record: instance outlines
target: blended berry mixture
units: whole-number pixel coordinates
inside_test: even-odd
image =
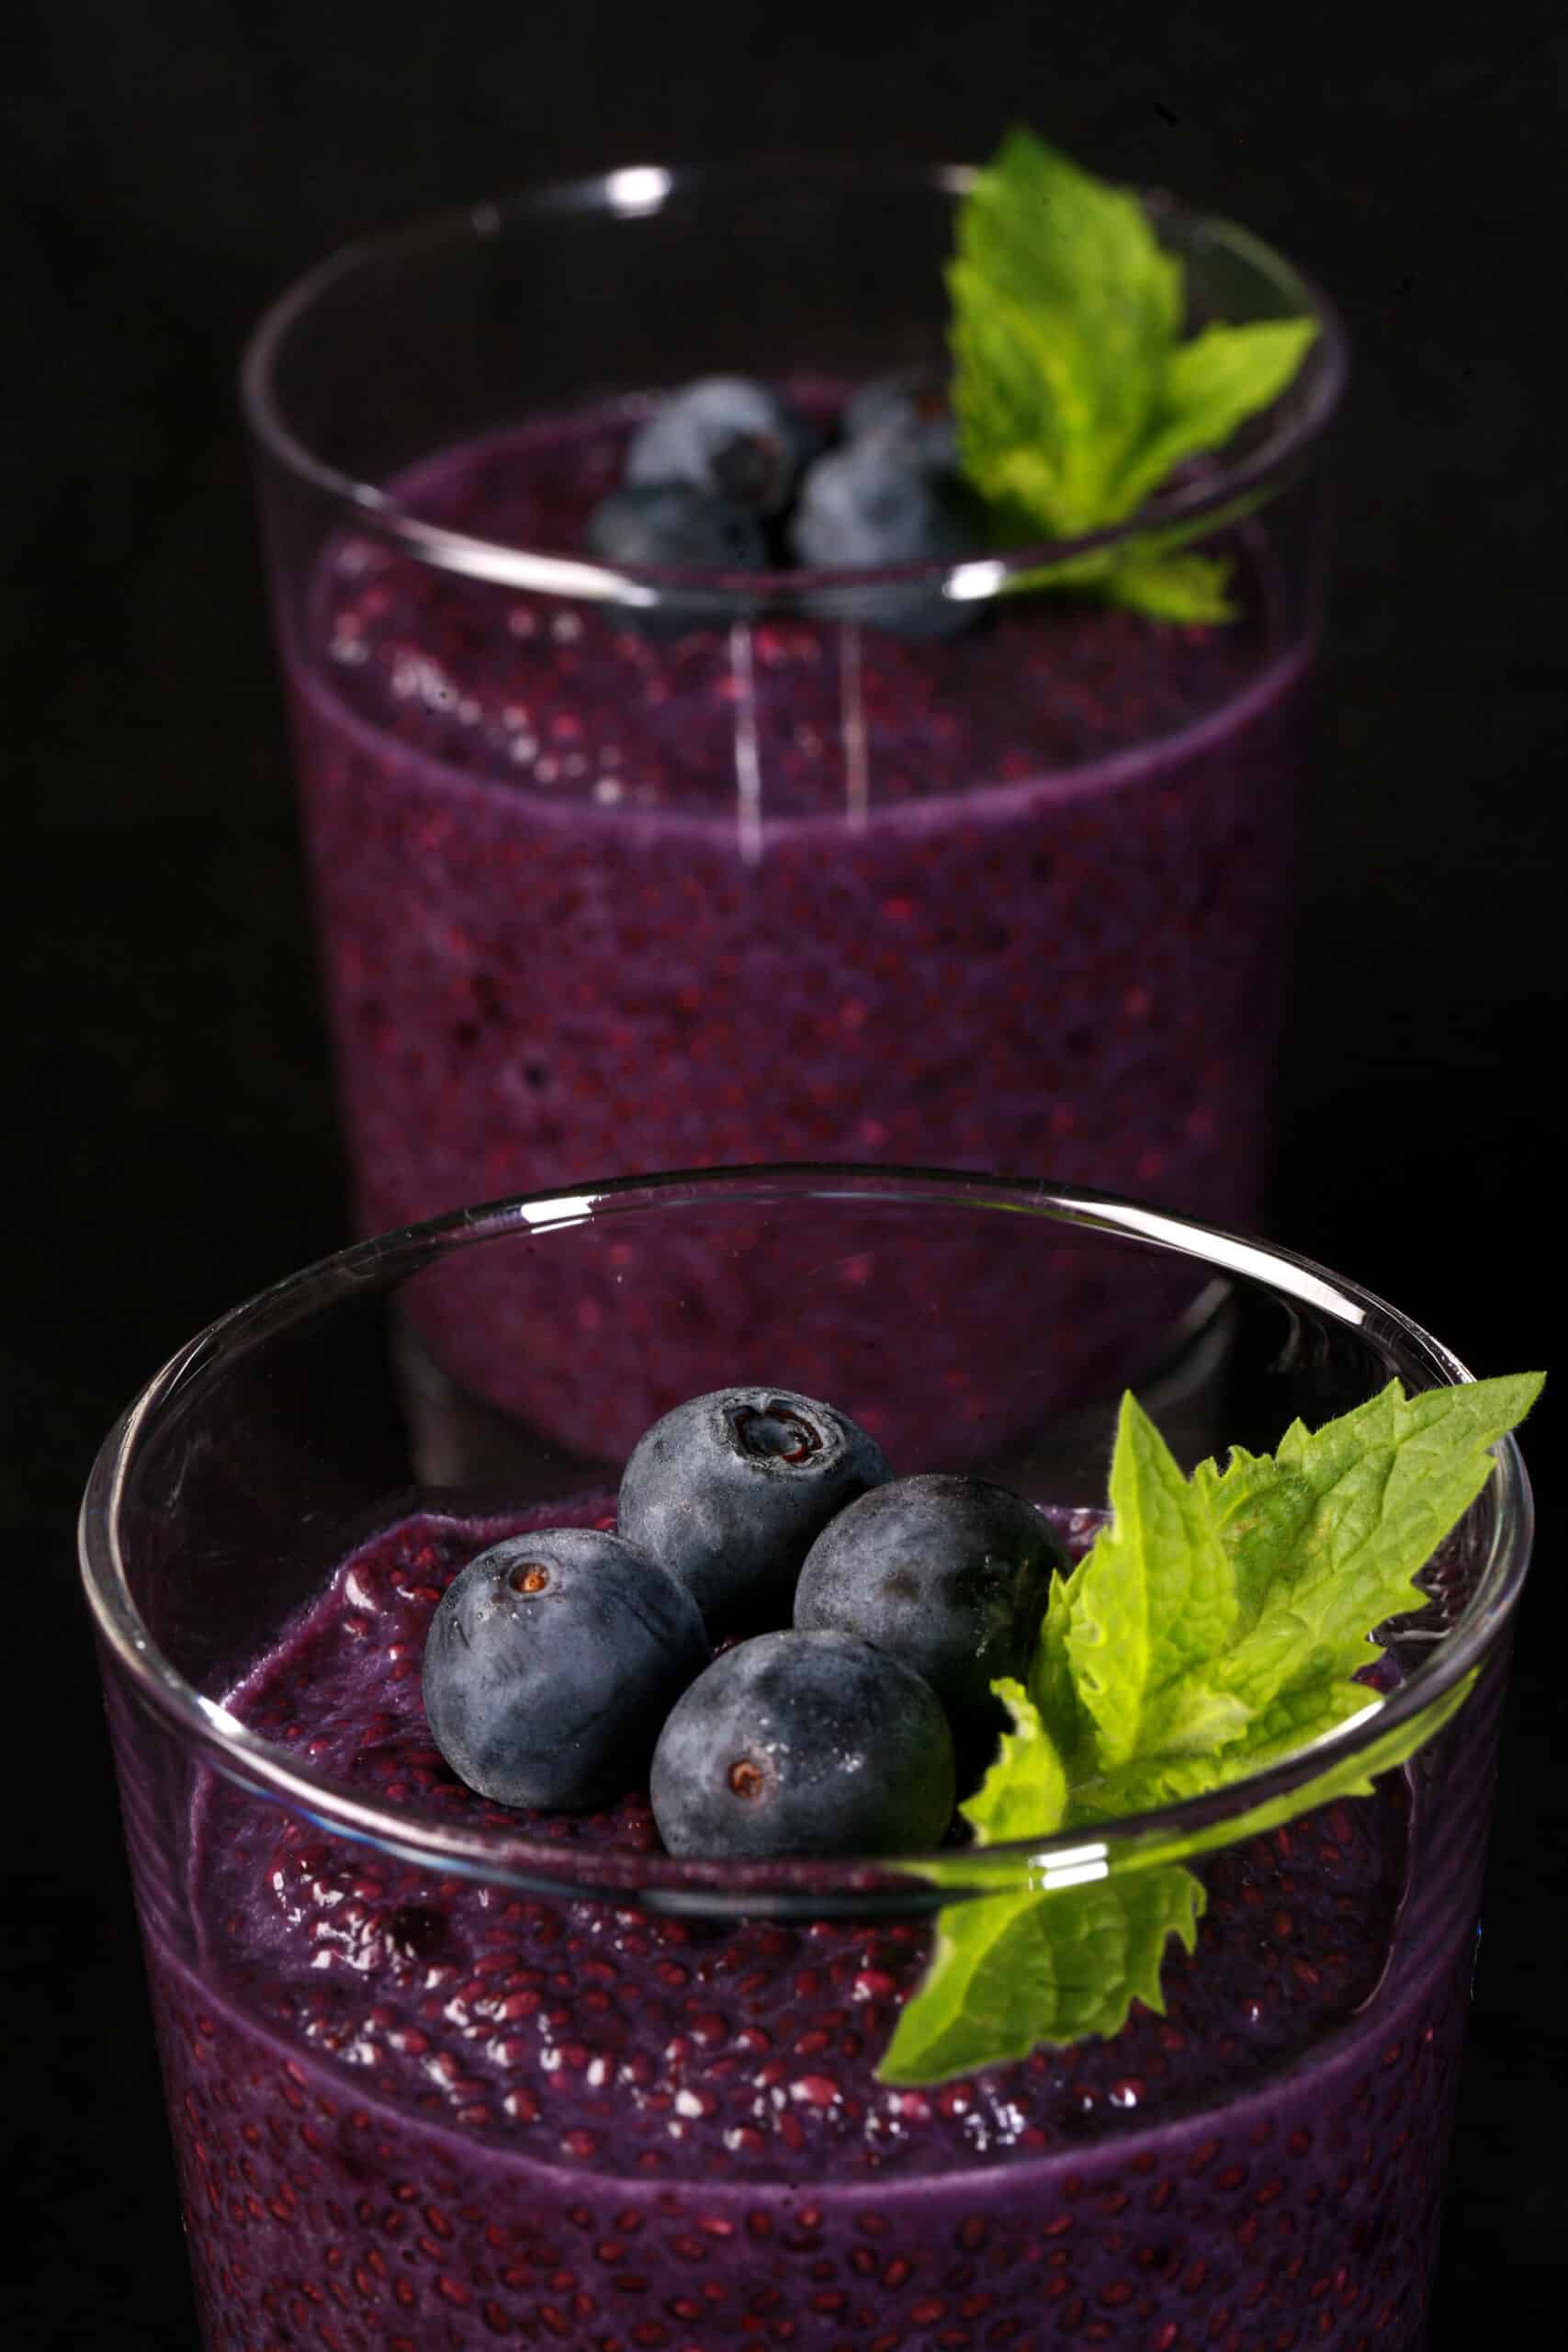
[[[372,1845],[350,1844],[211,1775],[196,1800],[187,1891],[200,1941],[194,1972],[148,1918],[149,1956],[203,2317],[215,2347],[326,2346],[326,2352],[455,2352],[507,2341],[612,2352],[694,2352],[739,2343],[833,2352],[1108,2345],[1122,2352],[1285,2352],[1293,2346],[1404,2352],[1418,2344],[1461,2023],[1466,1937],[1405,1893],[1419,1808],[1403,1776],[1203,1863],[1209,1900],[1194,1956],[1169,1959],[1165,2017],[1137,2007],[1122,2033],[919,2091],[884,2088],[874,2069],[930,1949],[924,1923],[695,1919],[439,1878]],[[428,1740],[419,1686],[424,1630],[447,1581],[484,1545],[533,1521],[419,1514],[367,1541],[227,1702],[251,1727],[372,1796],[473,1824],[510,1820],[457,1782]],[[658,1849],[646,1802],[632,1795],[606,1815],[532,1816],[528,1832],[571,1848]],[[1054,1514],[1077,1555],[1099,1521],[1089,1512]]]
[[[656,634],[607,612],[440,571],[367,536],[333,544],[288,651],[321,938],[362,1227],[367,1232],[514,1192],[671,1168],[830,1159],[1033,1173],[1134,1194],[1233,1227],[1255,1224],[1278,1010],[1306,645],[1280,621],[1266,545],[1237,537],[1234,623],[1179,628],[1055,595],[1003,597],[966,635],[920,641],[830,621],[777,617]],[[426,463],[399,487],[419,517],[522,547],[580,549],[588,512],[618,477],[633,405],[532,424]],[[563,1411],[560,1364],[520,1368],[500,1297],[484,1324],[426,1329],[434,1353],[498,1403]],[[1086,1395],[1085,1365],[1122,1359],[1150,1313],[1134,1283],[1116,1305],[1042,1295],[1038,1312],[1080,1351],[1062,1366],[1063,1395]],[[692,1270],[718,1322],[745,1328],[709,1265]],[[609,1451],[584,1394],[578,1437]],[[660,1409],[651,1396],[627,1412],[632,1434]],[[792,387],[821,413],[832,394]]]

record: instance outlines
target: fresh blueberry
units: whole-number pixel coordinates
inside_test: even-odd
[[[938,1473],[917,1476],[881,1486],[840,1514],[815,1542],[803,1566],[795,1595],[795,1623],[801,1629],[839,1628],[888,1652],[925,1679],[946,1706],[961,1747],[970,1753],[998,1720],[989,1685],[998,1676],[1024,1677],[1046,1602],[1052,1569],[1066,1569],[1066,1555],[1052,1526],[1029,1501],[988,1481]]]
[[[675,1704],[656,1744],[649,1797],[662,1839],[672,1854],[750,1858],[900,1853],[937,1845],[950,1821],[956,1790],[953,1742],[943,1710],[927,1684],[896,1659],[841,1632],[765,1633],[719,1655]]]
[[[676,1408],[642,1435],[626,1464],[619,1493],[618,1523],[621,1533],[660,1561],[691,1592],[713,1634],[787,1621],[795,1576],[809,1545],[836,1512],[890,1476],[882,1450],[857,1424],[833,1408],[792,1391],[764,1387],[735,1387],[701,1396]]]
[[[628,448],[624,476],[628,483],[682,481],[761,515],[777,515],[786,504],[816,439],[809,425],[790,404],[767,387],[739,377],[716,376],[696,380],[667,398],[638,429]]]
[[[602,500],[589,517],[584,538],[591,552],[608,563],[631,567],[662,567],[729,571],[757,571],[767,568],[769,557],[765,537],[755,517],[739,505],[700,490],[688,482],[673,481],[622,486]]]
[[[453,1580],[434,1611],[425,1644],[423,1683],[426,1716],[434,1742],[458,1776],[479,1794],[510,1806],[579,1809],[611,1800],[637,1783],[668,1708],[709,1655],[699,1612],[688,1593],[651,1558],[618,1534],[569,1527],[507,1539],[479,1555]]]
[[[975,523],[964,515],[961,488],[913,460],[896,426],[871,431],[815,460],[805,475],[790,526],[790,547],[797,562],[812,571],[958,561],[981,543]],[[944,598],[939,589],[919,581],[897,585],[877,583],[818,593],[812,607],[830,617],[863,620],[909,635],[952,634],[975,617],[965,604]]]
[[[845,439],[852,442],[869,435],[893,434],[908,453],[911,463],[942,473],[956,473],[959,467],[959,443],[944,371],[937,367],[916,364],[869,379],[849,401],[842,413],[841,427]]]

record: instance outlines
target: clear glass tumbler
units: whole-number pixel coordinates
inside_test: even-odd
[[[1213,461],[1191,467],[1131,524],[1093,540],[863,573],[677,574],[613,569],[585,556],[583,525],[655,396],[703,373],[743,371],[788,387],[820,419],[879,369],[943,360],[944,272],[964,172],[749,169],[685,175],[643,166],[488,205],[342,253],[288,292],[258,328],[243,375],[311,865],[321,965],[362,1233],[599,1171],[822,1159],[1057,1172],[1234,1227],[1258,1223],[1290,904],[1292,838],[1326,560],[1325,452],[1347,363],[1334,311],[1290,264],[1241,230],[1151,195],[1150,215],[1186,266],[1190,324],[1310,314],[1319,334],[1296,384]],[[1019,583],[1143,530],[1179,523],[1232,564],[1233,622],[1178,627]],[[1131,1298],[1065,1312],[1064,1397],[1153,1314]],[[468,1328],[468,1376],[489,1392],[513,1362],[502,1297]],[[916,637],[880,625],[910,594],[975,625]]]
[[[359,1245],[263,1294],[193,1340],[130,1406],[92,1472],[82,1532],[206,2342],[214,2349],[321,2344],[331,2352],[442,2352],[509,2341],[677,2351],[753,2340],[818,2351],[1083,2343],[1137,2352],[1332,2343],[1403,2352],[1419,2345],[1468,1986],[1509,1623],[1529,1560],[1529,1490],[1514,1444],[1429,1572],[1429,1606],[1382,1630],[1382,1713],[1221,1794],[1109,1826],[1100,1860],[1113,1877],[1197,1835],[1208,1901],[1194,1954],[1167,1962],[1164,2016],[1138,2008],[1121,2032],[919,2089],[882,2085],[875,2065],[929,1948],[934,1894],[917,1860],[730,1865],[669,1859],[638,1797],[595,1815],[507,1815],[461,1789],[430,1747],[418,1692],[422,1634],[448,1576],[501,1532],[614,1511],[614,1462],[588,1482],[548,1431],[499,1413],[410,1437],[393,1364],[410,1296],[507,1272],[546,1328],[586,1267],[624,1265],[614,1310],[640,1351],[671,1347],[707,1388],[730,1385],[736,1367],[686,1276],[694,1242],[786,1307],[804,1268],[855,1261],[852,1350],[828,1364],[798,1329],[761,1375],[813,1395],[851,1363],[845,1408],[874,1419],[884,1373],[931,1346],[959,1368],[1004,1344],[980,1319],[947,1324],[954,1237],[989,1227],[1026,1291],[1039,1252],[1101,1260],[1111,1280],[1168,1256],[1235,1293],[1237,1334],[1222,1386],[1225,1438],[1270,1448],[1297,1415],[1313,1426],[1400,1377],[1412,1391],[1469,1377],[1446,1351],[1393,1307],[1304,1261],[1156,1212],[1038,1183],[843,1166],[645,1178],[517,1201]],[[1051,1334],[1006,1341],[1017,1407],[1000,1445],[972,1423],[936,1416],[896,1468],[984,1469],[1072,1513],[1102,1501],[1108,1424],[1057,1417]],[[1371,1794],[1298,1812],[1308,1778],[1462,1685],[1458,1711]],[[1082,1833],[987,1849],[987,1883],[1042,1889],[1082,1873]]]

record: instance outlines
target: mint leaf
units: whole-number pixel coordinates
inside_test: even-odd
[[[923,1986],[903,2009],[877,2075],[888,2084],[931,2082],[1027,2052],[1043,2041],[1064,2042],[1119,2030],[1134,1997],[1161,2007],[1159,1971],[1168,1935],[1176,1931],[1190,1951],[1205,1897],[1200,1882],[1179,1866],[1143,1871],[1125,1881],[1102,1878],[1059,1894],[981,1895],[942,1909],[931,1961]],[[1014,1724],[977,1793],[962,1807],[980,1843],[1050,1834],[1062,1824],[1068,1802],[1067,1772],[1031,1697],[1014,1679],[993,1685]],[[955,1872],[969,1867],[964,1858],[953,1857]]]
[[[1226,560],[1174,551],[1184,533],[1175,528],[1120,545],[1010,574],[999,593],[1014,595],[1043,590],[1077,589],[1105,601],[1175,622],[1207,624],[1236,617],[1240,608],[1226,595],[1226,585],[1234,567]]]
[[[1131,510],[1117,503],[1117,485],[1150,431],[1181,311],[1181,266],[1157,244],[1138,199],[1095,180],[1046,143],[1021,130],[1008,134],[991,165],[980,173],[958,216],[955,258],[949,271],[954,378],[953,401],[965,470],[984,496],[1055,536],[1073,537]]]
[[[1542,1383],[1529,1374],[1427,1391],[1408,1400],[1396,1381],[1360,1408],[1310,1435],[1298,1421],[1287,1431],[1272,1462],[1236,1453],[1224,1472],[1206,1463],[1194,1476],[1227,1551],[1235,1559],[1238,1593],[1248,1624],[1222,1662],[1223,1685],[1257,1711],[1291,1702],[1292,1695],[1337,1676],[1348,1678],[1369,1661],[1371,1634],[1387,1618],[1421,1604],[1424,1597],[1413,1579],[1484,1485],[1492,1468],[1489,1447],[1527,1414]]]
[[[1053,1895],[985,1896],[945,1907],[940,1915],[931,1965],[925,1984],[903,2009],[877,2074],[890,2085],[925,2084],[1027,2055],[1043,2042],[1063,2043],[1119,2030],[1134,1997],[1162,2010],[1159,1972],[1168,1937],[1174,1931],[1190,1951],[1204,1899],[1201,1883],[1185,1868],[1171,1866]]]
[[[1152,495],[1176,467],[1191,457],[1224,447],[1242,422],[1272,403],[1294,379],[1316,334],[1315,323],[1308,318],[1212,325],[1168,353],[1158,402],[1148,433],[1121,478],[1120,492],[1131,510]]]
[[[1229,560],[1181,549],[1192,534],[1191,524],[1171,524],[1145,531],[1109,548],[1094,549],[1010,573],[999,593],[1018,595],[1042,590],[1077,589],[1170,621],[1207,624],[1236,617],[1241,609],[1226,594],[1234,566]],[[1264,493],[1256,490],[1240,493],[1206,515],[1204,529],[1214,533],[1246,517],[1264,503]]]
[[[1197,553],[1143,553],[1134,542],[1124,556],[1107,569],[1098,591],[1105,601],[1167,621],[1193,624],[1213,624],[1237,618],[1240,609],[1225,592],[1232,567],[1226,561]]]
[[[982,1897],[944,1907],[939,1916],[931,1962],[921,1986],[902,2009],[876,2074],[882,2083],[897,2086],[929,2084],[976,2067],[1026,2054],[1040,2040],[1040,2019],[1057,2016],[1056,1982],[1048,1939],[1038,1932],[1041,1897],[1026,1894]]]
[[[979,1790],[959,1809],[975,1829],[980,1845],[1054,1833],[1065,1820],[1069,1794],[1066,1770],[1037,1709],[1021,1685],[1010,1679],[1000,1679],[991,1686],[1012,1717],[1013,1730],[1001,1737],[998,1755]]]
[[[1258,1835],[1343,1796],[1365,1797],[1373,1794],[1376,1777],[1408,1761],[1461,1707],[1477,1680],[1478,1668],[1408,1723],[1370,1742],[1358,1757],[1340,1760],[1299,1790],[1254,1809],[1247,1817],[1247,1835]],[[1354,1686],[1358,1713],[1384,1702],[1365,1686]],[[1271,1756],[1253,1756],[1230,1777],[1244,1776],[1275,1758]],[[1341,1716],[1328,1728],[1337,1728]]]
[[[1143,1704],[1140,1734],[1131,1746],[1099,1739],[1100,1775],[1074,1788],[1075,1817],[1103,1820],[1221,1786],[1297,1751],[1368,1707],[1370,1691],[1353,1678],[1371,1660],[1374,1628],[1425,1599],[1414,1578],[1491,1475],[1490,1445],[1526,1414],[1541,1383],[1528,1375],[1429,1391],[1407,1401],[1398,1383],[1311,1436],[1296,1422],[1271,1460],[1234,1449],[1225,1471],[1201,1463],[1185,1493],[1235,1571],[1232,1630]],[[1135,1588],[1147,1575],[1142,1549],[1160,1533],[1127,1511],[1119,1494],[1138,1457],[1119,1436],[1111,1487],[1115,1519],[1089,1556]],[[1096,1663],[1095,1586],[1087,1579],[1064,1638],[1080,1686]],[[1126,1690],[1137,1658],[1118,1638],[1115,1670]],[[1134,1422],[1136,1445],[1147,1451],[1147,1439]],[[1180,1476],[1169,1457],[1160,1475]],[[1226,1730],[1225,1702],[1236,1710]]]
[[[1145,1759],[1073,1792],[1073,1817],[1086,1825],[1106,1822],[1224,1786],[1301,1751],[1352,1718],[1381,1708],[1384,1700],[1368,1685],[1344,1683],[1314,1721],[1304,1707],[1280,1737],[1265,1737],[1255,1724],[1245,1740],[1213,1757]],[[1475,1680],[1474,1674],[1404,1725],[1374,1741],[1356,1758],[1340,1761],[1297,1791],[1256,1808],[1206,1843],[1231,1843],[1288,1822],[1341,1795],[1371,1795],[1375,1776],[1405,1761],[1455,1713]],[[1189,1842],[1179,1849],[1188,1856],[1203,1849]]]
[[[1000,539],[1073,538],[1119,524],[1139,509],[1184,459],[1225,446],[1239,424],[1279,397],[1298,369],[1317,330],[1311,319],[1210,325],[1183,342],[1184,270],[1179,257],[1163,248],[1139,199],[1094,178],[1031,132],[1015,129],[975,181],[957,215],[954,256],[948,272],[953,404],[964,474],[991,507]],[[1077,588],[1161,618],[1208,623],[1235,616],[1224,592],[1227,567],[1214,558],[1169,552],[1196,530],[1217,527],[1213,520],[1167,528],[1157,548],[1134,543],[1032,574],[1021,585]]]
[[[1241,1735],[1250,1715],[1248,1703],[1208,1680],[1207,1663],[1225,1651],[1237,1617],[1236,1577],[1205,1493],[1187,1481],[1154,1424],[1129,1393],[1122,1400],[1111,1473],[1111,1522],[1096,1537],[1077,1585],[1064,1641],[1075,1690],[1093,1724],[1095,1759],[1107,1770],[1150,1751],[1210,1752]]]
[[[1529,1411],[1542,1376],[1525,1374],[1405,1396],[1398,1384],[1314,1433],[1293,1423],[1272,1458],[1233,1449],[1224,1468],[1206,1461],[1187,1479],[1135,1399],[1124,1397],[1111,1471],[1111,1520],[1070,1577],[1054,1577],[1027,1682],[995,1683],[1012,1722],[981,1788],[964,1807],[977,1848],[927,1866],[927,1877],[966,1895],[942,1909],[929,1973],[902,2012],[878,2075],[886,2083],[926,2083],[1021,2055],[1037,2045],[1119,2031],[1134,1999],[1160,2007],[1159,1970],[1172,1933],[1193,1951],[1204,1894],[1186,1860],[1294,1818],[1336,1797],[1370,1795],[1376,1775],[1404,1764],[1465,1701],[1475,1676],[1299,1788],[1198,1832],[1151,1837],[1108,1866],[1095,1840],[1044,1869],[985,1848],[1134,1814],[1247,1777],[1386,1702],[1354,1676],[1370,1660],[1374,1629],[1424,1600],[1415,1577],[1490,1476],[1490,1447]]]
[[[1030,1667],[1028,1693],[1060,1753],[1072,1758],[1090,1735],[1089,1720],[1076,1690],[1066,1638],[1088,1565],[1087,1554],[1066,1578],[1053,1569],[1046,1609]]]
[[[1153,1869],[1191,1860],[1209,1851],[1233,1846],[1298,1818],[1339,1797],[1372,1794],[1375,1779],[1415,1755],[1461,1708],[1478,1679],[1476,1669],[1404,1724],[1368,1742],[1356,1757],[1336,1760],[1322,1772],[1275,1797],[1260,1800],[1242,1813],[1197,1830],[1147,1834],[1125,1849],[1109,1883],[1114,1887]],[[1077,1790],[1071,1797],[1075,1824],[1087,1831],[1082,1848],[1069,1849],[1048,1866],[1011,1851],[962,1850],[922,1865],[922,1873],[934,1885],[950,1889],[957,1895],[1021,1894],[1028,1883],[1035,1887],[1036,1898],[1065,1899],[1077,1885],[1097,1874],[1098,1842],[1095,1821],[1076,1822],[1081,1801]],[[1388,1702],[1367,1687],[1359,1690],[1360,1713],[1376,1713]]]

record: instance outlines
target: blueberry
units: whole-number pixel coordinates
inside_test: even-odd
[[[631,567],[658,566],[733,571],[766,570],[770,557],[763,533],[755,517],[741,507],[682,481],[625,485],[602,499],[589,518],[584,537],[590,551],[607,563]]]
[[[627,452],[625,472],[628,483],[684,482],[761,515],[776,515],[786,505],[816,437],[808,424],[789,403],[766,386],[739,377],[716,376],[696,380],[664,400],[636,433]]]
[[[618,1534],[569,1527],[507,1539],[479,1555],[452,1581],[435,1611],[425,1643],[423,1688],[427,1722],[435,1745],[458,1776],[479,1793],[507,1806],[578,1809],[611,1800],[637,1782],[667,1709],[709,1655],[699,1612],[686,1591],[652,1559]]]
[[[1066,1568],[1066,1555],[1051,1524],[1027,1500],[987,1480],[928,1473],[883,1485],[847,1509],[818,1537],[803,1566],[795,1595],[795,1623],[801,1629],[835,1628],[856,1636],[898,1658],[929,1682],[947,1709],[961,1747],[970,1753],[998,1722],[989,1686],[998,1676],[1024,1677],[1046,1601],[1051,1570]]]
[[[959,467],[959,443],[944,371],[936,367],[916,364],[869,379],[850,400],[842,413],[841,428],[846,440],[854,441],[870,434],[894,434],[913,464],[941,473],[956,473]]]
[[[962,488],[913,460],[896,426],[874,430],[818,458],[807,470],[790,527],[791,552],[808,570],[959,561],[980,543],[981,534],[964,510]],[[908,634],[948,634],[967,626],[975,616],[964,604],[945,598],[931,585],[918,582],[822,591],[812,599],[813,608],[830,617],[863,620]]]
[[[836,1512],[890,1476],[882,1450],[857,1424],[833,1408],[792,1391],[763,1387],[739,1387],[709,1393],[677,1407],[642,1435],[626,1464],[619,1496],[619,1532],[655,1557],[691,1592],[713,1634],[787,1621],[795,1575],[811,1543]]]
[[[834,1632],[763,1634],[721,1654],[676,1702],[656,1745],[650,1781],[652,1811],[666,1846],[673,1854],[749,1858],[903,1853],[936,1845],[948,1826],[956,1791],[953,1743],[944,1712],[928,1685],[897,1660],[849,1635]]]

